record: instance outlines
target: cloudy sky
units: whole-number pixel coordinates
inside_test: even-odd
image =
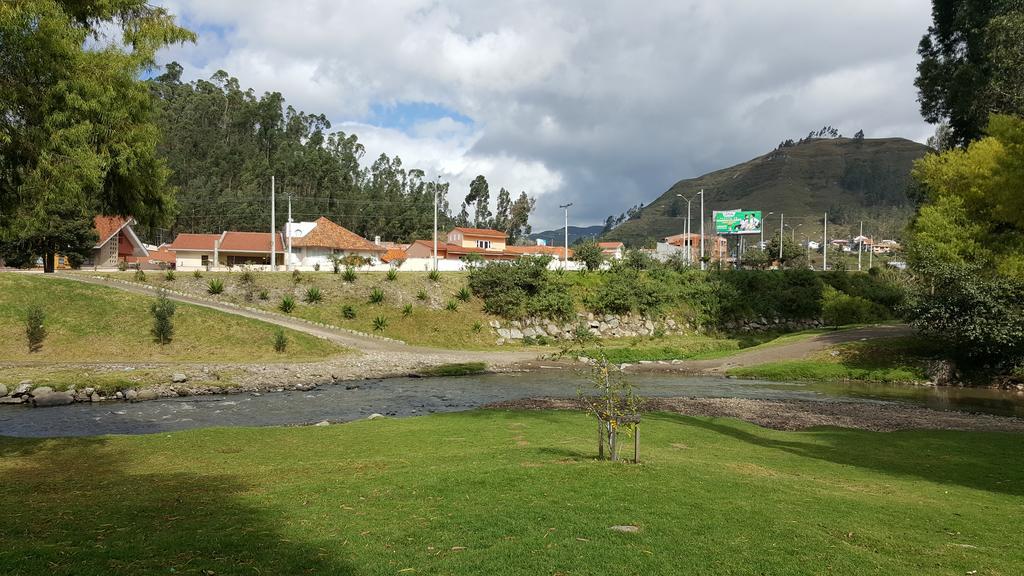
[[[399,155],[405,164],[452,181],[456,206],[476,174],[486,175],[494,196],[500,186],[537,196],[535,231],[561,225],[560,203],[573,202],[572,224],[596,224],[634,204],[653,200],[676,181],[747,160],[768,151],[778,143],[830,123],[848,136],[862,128],[869,137],[900,136],[923,141],[933,130],[921,121],[915,99],[916,45],[930,22],[930,3],[923,0],[646,0],[506,0],[498,3],[473,0],[162,0],[184,24],[200,34],[198,44],[165,50],[160,60],[181,62],[188,78],[207,77],[222,68],[259,93],[279,90],[295,108],[327,115],[335,129],[357,134],[372,157],[382,152]]]

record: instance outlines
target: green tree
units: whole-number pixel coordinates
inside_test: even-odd
[[[490,211],[489,204],[490,199],[489,190],[489,186],[486,179],[483,175],[478,175],[470,184],[470,190],[465,199],[467,205],[475,205],[473,220],[474,226],[478,228],[490,228],[493,224],[493,216]]]
[[[597,242],[591,239],[587,239],[573,247],[574,253],[572,259],[574,261],[583,263],[588,271],[598,270],[604,260],[604,255]]]
[[[22,0],[0,4],[0,128],[0,239],[7,245],[21,246],[49,255],[59,250],[81,254],[93,240],[78,232],[97,213],[131,215],[144,224],[163,224],[174,211],[173,197],[166,183],[168,170],[155,151],[158,138],[154,102],[139,75],[154,64],[155,52],[171,44],[194,40],[194,34],[176,25],[170,13],[143,0],[106,0],[87,2],[67,0]],[[68,229],[53,230],[55,220],[73,220]]]
[[[522,191],[519,196],[513,203],[510,210],[510,218],[508,230],[509,238],[509,242],[513,244],[517,242],[531,233],[531,227],[529,224],[529,218],[535,208],[536,203],[535,199],[528,197],[525,191]]]
[[[779,247],[780,237],[777,235],[771,239],[767,246],[767,255],[774,261],[779,261],[782,266],[785,267],[793,264],[798,260],[805,258],[804,250],[800,247],[798,243],[794,242],[789,235],[782,234],[782,245],[781,260],[779,256],[780,252]]]
[[[153,318],[153,325],[151,332],[156,342],[162,345],[172,342],[174,329],[173,322],[176,304],[167,297],[162,289],[149,309]]]
[[[742,264],[745,268],[762,269],[770,268],[773,258],[767,250],[756,246],[750,246],[743,252],[742,259]]]
[[[963,146],[983,136],[989,114],[993,112],[1020,115],[1024,112],[1024,6],[1017,0],[932,0],[933,23],[920,43],[918,51],[921,57],[916,82],[922,114],[928,122],[937,123],[948,120],[954,145]]]

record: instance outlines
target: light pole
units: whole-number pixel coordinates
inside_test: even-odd
[[[275,205],[275,176],[272,174],[271,181],[271,233],[270,268],[271,271],[277,271],[276,262],[276,237],[275,228],[276,224]]]
[[[566,204],[558,206],[565,210],[565,241],[563,257],[563,269],[567,269],[568,255],[568,208],[574,205],[571,203]]]
[[[862,267],[862,257],[864,241],[863,230],[863,220],[860,223],[860,232],[858,242],[858,271],[861,271]]]
[[[784,213],[780,213],[780,222],[779,245],[779,267],[782,267],[783,250],[783,246],[784,222]]]
[[[700,232],[701,235],[700,240],[700,252],[701,270],[706,270],[706,264],[704,260],[705,252],[705,243],[704,241],[705,237],[704,228],[705,224],[704,219],[704,190],[702,189],[699,193],[701,200],[701,209]]]
[[[692,263],[692,257],[693,251],[691,231],[692,228],[691,223],[691,205],[692,199],[696,197],[687,198],[681,194],[676,194],[676,196],[687,201],[687,219],[684,228],[685,245],[687,249],[686,258],[687,264]]]
[[[828,248],[827,231],[827,220],[828,216],[826,211],[824,220],[823,239],[822,247],[823,255],[823,263],[822,272],[827,271],[827,252]]]

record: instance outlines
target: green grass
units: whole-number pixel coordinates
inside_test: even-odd
[[[466,363],[453,363],[440,365],[426,368],[418,372],[419,375],[431,377],[438,376],[461,376],[477,374],[485,372],[487,367],[485,362],[468,362]]]
[[[643,337],[606,340],[602,347],[592,347],[584,351],[585,356],[596,357],[602,353],[613,363],[634,363],[643,361],[692,360],[702,360],[728,357],[738,352],[781,345],[805,339],[830,331],[825,329],[815,329],[792,333],[764,332],[735,335],[708,336],[702,335],[679,335],[660,338],[654,337]]]
[[[12,504],[0,517],[0,566],[10,575],[403,574],[838,574],[1014,575],[1024,563],[1024,552],[1015,536],[1024,511],[1024,478],[1019,435],[928,431],[885,433],[832,429],[795,433],[772,431],[729,419],[692,418],[662,414],[644,416],[641,466],[594,461],[593,421],[578,413],[478,411],[418,418],[374,420],[320,428],[212,429],[155,435],[43,440],[0,439],[0,498]],[[621,534],[607,528],[625,523],[640,526],[638,534]]]
[[[173,342],[164,346],[154,343],[150,330],[153,322],[148,308],[155,298],[123,292],[117,289],[34,275],[14,273],[0,273],[0,358],[6,361],[35,362],[40,364],[90,362],[272,362],[283,360],[273,349],[274,326],[269,324],[200,307],[177,303],[174,319],[175,332]],[[322,359],[344,351],[331,342],[289,330],[289,361],[305,361]],[[47,336],[40,352],[29,354],[26,343],[24,318],[27,310],[34,303],[45,309]]]
[[[927,380],[925,361],[939,353],[933,344],[919,337],[891,338],[878,341],[853,342],[839,345],[810,359],[776,362],[730,369],[727,374],[739,377],[784,381],[810,380],[823,381],[858,381],[888,383],[913,383]]]
[[[292,297],[296,304],[290,315],[368,333],[374,333],[373,319],[379,316],[388,319],[388,328],[378,334],[415,345],[451,349],[484,350],[493,348],[497,336],[490,330],[473,331],[476,322],[486,326],[492,318],[482,311],[482,302],[475,299],[459,305],[456,310],[446,310],[445,306],[466,284],[466,273],[444,273],[438,282],[431,281],[425,272],[400,271],[394,281],[388,281],[385,272],[359,272],[355,282],[344,282],[342,275],[329,272],[303,272],[297,285],[287,273],[254,273],[256,286],[267,291],[268,299],[247,301],[240,281],[241,271],[204,273],[202,279],[180,274],[172,284],[155,275],[148,275],[145,283],[154,286],[163,286],[205,297],[207,284],[210,279],[221,279],[225,285],[223,293],[215,297],[219,300],[275,311],[284,296]],[[302,301],[310,286],[321,289],[322,301],[313,305]],[[375,288],[381,290],[385,296],[381,303],[371,303],[370,298]],[[104,273],[108,277],[134,281],[132,273]],[[350,306],[356,313],[356,319],[345,319],[343,312],[344,306]],[[402,315],[406,304],[413,306],[413,315]],[[427,294],[426,302],[416,297],[421,290]]]

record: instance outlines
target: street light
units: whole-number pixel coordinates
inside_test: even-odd
[[[440,175],[437,175],[434,191],[434,208],[433,231],[433,270],[437,272],[438,266],[438,258],[437,254],[438,248],[438,195],[440,187]]]
[[[694,198],[696,198],[696,193],[692,198],[687,198],[683,195],[677,193],[676,196],[687,201],[687,219],[684,227],[685,245],[687,247],[686,260],[688,264],[692,262],[692,252],[691,221],[691,203]]]
[[[565,210],[565,243],[563,257],[563,269],[567,269],[568,255],[568,208],[574,205],[571,203],[566,204],[558,206]]]
[[[701,269],[706,270],[706,264],[704,258],[705,253],[704,242],[704,224],[705,226],[704,217],[704,191],[702,188],[699,194],[701,197],[701,213],[700,228],[701,232],[700,245],[700,253]]]

